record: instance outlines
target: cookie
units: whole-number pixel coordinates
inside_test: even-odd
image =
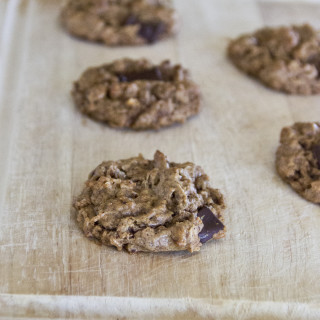
[[[320,203],[320,122],[314,122],[310,123],[296,123],[292,126],[283,128],[281,134],[279,147],[276,154],[276,168],[281,178],[290,185],[298,193],[307,200],[308,200],[314,203]]]
[[[295,26],[274,28],[263,28],[251,34],[244,35],[234,40],[229,44],[228,51],[229,59],[240,69],[246,73],[258,79],[267,86],[277,90],[292,94],[296,94],[307,95],[320,93],[320,82],[319,78],[320,62],[320,39],[319,32],[307,24],[299,26]]]
[[[61,16],[62,22],[65,27],[72,35],[92,41],[104,43],[109,46],[126,45],[137,45],[150,44],[170,36],[175,33],[176,21],[176,16],[169,0],[70,0],[63,9]]]
[[[119,250],[124,249],[131,253],[140,251],[151,252],[187,250],[191,252],[200,250],[201,245],[211,239],[218,239],[225,236],[225,228],[223,224],[222,211],[225,207],[223,197],[219,190],[210,187],[208,177],[200,167],[188,162],[180,164],[168,161],[164,154],[157,150],[153,160],[145,160],[142,155],[124,160],[103,162],[90,174],[83,192],[75,199],[74,206],[77,212],[77,220],[86,237],[94,239],[106,246],[114,246]]]
[[[81,112],[96,120],[104,122],[114,128],[129,128],[138,130],[147,129],[157,129],[177,123],[183,123],[186,119],[199,112],[200,104],[200,94],[198,86],[191,80],[188,71],[179,65],[171,65],[169,61],[165,61],[158,65],[154,65],[146,59],[133,60],[129,59],[122,59],[114,62],[86,70],[74,85],[73,92],[75,103]]]

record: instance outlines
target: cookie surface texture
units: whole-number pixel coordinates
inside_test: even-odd
[[[96,42],[100,42],[110,46],[127,45],[137,45],[150,44],[162,39],[166,38],[175,33],[176,25],[176,15],[169,0],[70,0],[62,10],[61,16],[62,24],[72,35],[92,41]]]
[[[279,174],[284,181],[291,185],[292,188],[304,198],[314,203],[320,203],[320,122],[315,122],[311,123],[296,123],[292,126],[283,128],[281,132],[280,145],[276,154],[276,167]]]
[[[292,94],[299,94],[303,95],[316,94],[320,93],[320,82],[319,78],[320,62],[320,36],[319,32],[309,25],[307,25],[273,28],[263,28],[251,34],[241,36],[230,43],[228,49],[228,55],[232,62],[241,70],[259,80],[267,86],[277,90]]]
[[[83,73],[78,81],[74,83],[73,92],[74,102],[81,112],[94,119],[105,123],[112,127],[121,128],[129,128],[137,130],[152,129],[157,129],[177,123],[183,123],[188,118],[199,112],[201,99],[199,88],[190,78],[188,71],[179,65],[171,65],[169,61],[165,61],[158,65],[154,65],[146,59],[133,60],[129,59],[122,59],[98,67],[90,68]]]
[[[168,161],[164,154],[157,150],[153,160],[147,160],[140,156],[124,160],[103,162],[90,174],[83,191],[76,199],[74,204],[77,214],[77,220],[86,237],[96,240],[104,245],[114,246],[119,250],[124,249],[131,253],[142,251],[146,252],[177,251],[187,250],[191,252],[200,250],[202,244],[211,239],[218,239],[225,236],[225,228],[221,221],[223,221],[222,211],[225,207],[223,197],[219,190],[210,187],[208,177],[200,167],[188,162],[180,164]]]

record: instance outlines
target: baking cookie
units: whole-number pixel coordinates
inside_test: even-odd
[[[218,239],[224,237],[225,229],[223,224],[222,211],[225,207],[222,194],[216,189],[210,187],[208,177],[200,167],[188,162],[181,164],[169,162],[164,154],[158,151],[154,154],[154,160],[145,160],[142,155],[125,160],[102,162],[89,176],[84,189],[74,202],[74,206],[77,212],[77,219],[86,236],[97,240],[105,245],[114,246],[119,250],[125,249],[131,253],[142,251],[151,252],[187,250],[191,252],[200,250],[202,244],[211,239]]]
[[[175,32],[176,20],[175,13],[171,6],[171,1],[167,0],[70,0],[66,6],[62,9],[62,23],[71,34],[92,41],[101,42],[111,46],[122,45],[136,45],[149,44],[168,37]]]
[[[315,203],[320,203],[320,122],[315,122],[313,123],[296,123],[292,126],[283,128],[281,133],[280,144],[276,154],[276,167],[279,174],[283,180],[291,185],[291,187],[303,197],[308,200]]]
[[[198,86],[190,79],[188,72],[179,65],[172,66],[169,61],[165,61],[158,65],[154,65],[144,59],[137,60],[127,59],[122,59],[115,62],[86,70],[74,85],[73,96],[76,104],[81,112],[96,120],[104,122],[113,127],[120,128],[124,127],[138,130],[145,129],[157,129],[177,123],[182,123],[191,116],[199,112],[200,104],[200,94]]]
[[[307,25],[297,26],[274,28],[263,28],[252,34],[246,34],[232,41],[228,48],[228,54],[231,60],[239,69],[256,78],[269,87],[292,94],[301,94],[303,95],[316,94],[320,92],[320,82],[319,78],[320,62],[320,36],[318,31]]]

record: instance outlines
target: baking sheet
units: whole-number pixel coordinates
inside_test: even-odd
[[[302,199],[280,180],[275,171],[274,159],[281,128],[294,122],[319,120],[319,96],[304,97],[290,96],[267,89],[236,70],[225,57],[225,49],[229,39],[262,26],[308,22],[319,28],[320,2],[175,0],[175,5],[182,21],[180,32],[176,37],[151,46],[110,48],[72,38],[59,26],[58,17],[62,2],[51,0],[1,0],[0,5],[1,50],[0,75],[0,304],[0,317],[39,317],[65,318],[124,317],[144,319],[161,318],[161,312],[171,319],[211,317],[217,319],[285,319],[290,315],[292,319],[320,319],[320,207]],[[225,239],[208,243],[197,253],[170,253],[130,255],[97,245],[85,238],[77,226],[71,207],[72,200],[81,190],[89,172],[103,160],[128,158],[140,153],[150,159],[157,148],[167,154],[170,160],[177,162],[191,161],[202,166],[211,179],[212,186],[220,188],[226,199],[225,223],[228,231]],[[136,132],[112,129],[82,117],[73,105],[70,95],[71,85],[87,67],[101,64],[122,57],[146,57],[157,63],[167,58],[190,69],[194,79],[201,86],[203,98],[203,112],[186,123],[159,131]]]

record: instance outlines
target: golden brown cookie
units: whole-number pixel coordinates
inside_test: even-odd
[[[281,134],[279,147],[276,154],[276,167],[279,174],[284,181],[291,185],[291,187],[303,197],[308,200],[315,203],[320,203],[320,122],[314,122],[312,123],[296,123],[292,126],[283,128]]]
[[[176,22],[176,16],[169,0],[70,0],[63,9],[61,16],[63,24],[70,33],[78,37],[93,41],[105,43],[110,46],[123,45],[135,45],[150,44],[170,36],[175,32]]]
[[[190,117],[198,113],[200,108],[200,94],[198,86],[191,80],[188,71],[179,65],[172,65],[169,61],[165,61],[157,66],[145,59],[134,60],[130,59],[122,59],[98,67],[90,68],[83,73],[78,81],[74,83],[73,96],[76,104],[81,112],[96,120],[104,122],[113,127],[120,128],[129,128],[137,130],[150,129],[157,129],[177,123],[183,123]]]
[[[142,251],[151,252],[187,250],[191,252],[200,250],[201,245],[211,239],[218,239],[225,236],[225,228],[223,224],[222,211],[225,207],[223,197],[219,191],[210,187],[208,177],[200,167],[188,162],[180,164],[168,161],[164,154],[157,150],[153,160],[147,160],[140,156],[124,160],[103,162],[90,174],[83,192],[75,199],[74,206],[77,212],[77,219],[86,236],[109,246],[114,246],[119,250],[125,249],[131,253]]]
[[[246,73],[258,79],[267,86],[277,90],[293,94],[298,94],[307,95],[320,93],[320,82],[319,78],[320,62],[320,39],[319,32],[307,24],[299,26],[295,26],[274,28],[263,28],[251,34],[241,36],[230,43],[228,49],[228,55],[232,62],[240,69]]]

